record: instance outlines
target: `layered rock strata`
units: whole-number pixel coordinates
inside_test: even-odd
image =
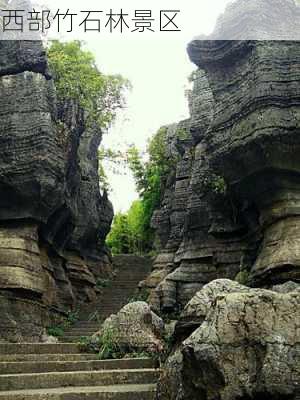
[[[188,54],[199,69],[194,74],[194,87],[190,97],[190,120],[185,122],[189,140],[186,148],[181,152],[176,173],[171,179],[160,208],[153,217],[154,227],[158,226],[160,219],[168,229],[158,230],[162,247],[154,265],[155,269],[145,285],[154,288],[149,300],[156,311],[179,311],[204,284],[218,278],[238,279],[253,286],[267,287],[290,280],[300,281],[299,250],[299,155],[300,81],[299,70],[300,52],[299,41],[255,41],[251,40],[235,41],[205,40],[196,39],[188,45]],[[179,203],[181,219],[175,218]],[[179,232],[174,241],[171,234],[175,229]],[[236,4],[228,8],[227,13],[238,8]],[[222,17],[215,32],[222,28]],[[174,143],[181,140],[175,135]]]
[[[104,245],[106,235],[109,231],[113,213],[112,207],[105,193],[101,195],[99,186],[97,154],[102,135],[98,126],[86,127],[84,113],[76,104],[67,101],[62,104],[57,102],[52,78],[48,71],[45,53],[40,42],[0,41],[0,89],[1,93],[0,124],[0,283],[1,306],[0,340],[38,340],[46,326],[53,320],[63,318],[68,310],[74,310],[81,302],[92,301],[97,293],[96,280],[111,273],[110,257]]]

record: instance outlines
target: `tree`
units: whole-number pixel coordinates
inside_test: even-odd
[[[47,51],[49,66],[54,78],[58,99],[62,101],[67,100],[73,100],[79,104],[85,112],[87,117],[86,124],[92,122],[97,124],[101,128],[107,128],[113,121],[116,115],[117,110],[123,107],[125,103],[124,95],[126,90],[130,88],[130,82],[119,75],[106,75],[100,72],[96,65],[95,59],[92,53],[83,49],[82,43],[78,41],[73,41],[64,43],[57,41],[52,41],[50,46]],[[101,188],[107,191],[110,189],[108,180],[104,170],[102,162],[106,155],[99,153],[99,179]]]
[[[100,127],[107,128],[115,118],[117,110],[123,107],[125,103],[124,94],[126,89],[130,88],[130,82],[119,75],[106,75],[100,72],[96,65],[95,59],[92,53],[83,49],[81,41],[74,41],[63,43],[57,40],[52,42],[47,52],[50,69],[53,73],[58,97],[62,100],[68,99],[72,99],[78,102],[85,111],[90,121],[97,122]]]
[[[132,171],[140,197],[139,222],[140,231],[139,235],[141,248],[143,252],[147,252],[152,251],[154,239],[154,232],[151,226],[151,220],[154,210],[159,207],[162,192],[167,178],[171,170],[175,165],[177,160],[167,154],[167,127],[161,127],[148,143],[147,152],[149,156],[149,160],[144,163],[137,149],[133,145],[128,152],[128,162],[129,166]]]
[[[115,215],[110,233],[107,237],[106,242],[110,248],[113,254],[127,254],[131,252],[129,241],[129,236],[130,238],[127,216],[126,214],[119,213]]]
[[[143,253],[144,248],[143,225],[142,226],[143,218],[143,206],[141,201],[138,200],[133,202],[128,212],[124,214],[120,213],[116,214],[113,222],[111,231],[107,239],[107,244],[110,248],[113,254],[139,254]]]

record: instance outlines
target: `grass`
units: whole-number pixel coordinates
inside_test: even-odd
[[[47,329],[47,333],[49,336],[60,337],[64,336],[65,330],[75,323],[78,319],[79,318],[77,309],[76,311],[69,310],[67,313],[67,317],[65,321],[61,324],[48,327]]]

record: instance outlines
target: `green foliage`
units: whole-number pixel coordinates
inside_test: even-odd
[[[177,129],[176,134],[177,138],[181,140],[185,140],[189,138],[189,134],[186,129]]]
[[[220,195],[226,195],[227,191],[227,185],[225,179],[221,176],[217,175],[213,173],[206,173],[206,174],[202,179],[202,183],[203,187],[215,194]]]
[[[108,192],[111,191],[111,188],[106,174],[103,167],[103,162],[108,162],[108,167],[113,173],[117,174],[121,174],[121,167],[125,167],[127,163],[127,152],[116,151],[105,148],[103,145],[98,149],[99,169],[100,187]]]
[[[100,343],[99,358],[102,359],[108,359],[121,358],[122,354],[122,352],[118,344],[116,334],[112,329],[108,329],[104,331],[104,332],[100,337]]]
[[[65,325],[69,326],[74,324],[79,318],[79,313],[76,309],[75,311],[70,310],[69,312],[68,310],[67,316],[67,320],[65,324]]]
[[[99,360],[116,359],[122,359],[127,357],[134,358],[150,358],[156,361],[160,361],[162,356],[163,355],[156,352],[149,352],[142,349],[133,348],[127,345],[121,345],[118,341],[116,332],[112,329],[106,329],[103,334],[95,337],[81,337],[80,342],[82,351],[89,352],[98,353]]]
[[[113,254],[127,254],[130,252],[129,239],[130,234],[129,233],[128,219],[126,214],[118,213],[114,216],[112,227],[110,232],[106,240],[107,245],[109,246]]]
[[[158,131],[151,139],[148,144],[147,152],[150,159],[146,162],[143,161],[137,149],[133,145],[128,152],[128,163],[134,177],[137,189],[140,195],[139,226],[139,237],[143,253],[147,253],[153,249],[154,232],[151,226],[151,220],[154,210],[159,207],[161,197],[167,177],[172,169],[175,165],[177,160],[167,156],[166,146],[167,140],[167,128],[162,126]]]
[[[119,213],[115,215],[110,233],[109,234],[106,242],[113,254],[143,254],[147,246],[147,237],[144,232],[144,215],[145,211],[143,201],[138,200],[133,202],[128,212],[126,213]]]
[[[145,254],[153,251],[154,232],[151,226],[151,220],[154,210],[159,207],[162,193],[167,178],[171,170],[175,168],[177,159],[167,156],[167,151],[166,147],[167,139],[167,127],[161,127],[148,143],[147,152],[150,158],[145,163],[136,146],[130,146],[126,154],[109,150],[101,150],[99,153],[100,160],[108,159],[114,161],[117,165],[121,165],[126,162],[129,166],[133,174],[140,200],[133,202],[131,207],[127,213],[119,213],[115,216],[110,234],[107,239],[107,244],[111,249],[113,254]],[[183,140],[187,138],[189,133],[182,129],[178,131],[178,138]]]
[[[80,342],[84,350],[87,351],[98,353],[99,359],[103,360],[108,359],[119,359],[124,357],[125,353],[123,349],[122,350],[117,341],[117,337],[115,331],[112,329],[106,329],[101,335],[93,337],[81,337]]]
[[[52,326],[47,328],[47,334],[51,336],[60,337],[64,335],[65,330],[76,322],[79,318],[79,314],[77,310],[74,311],[70,310],[67,313],[67,315],[66,320],[62,323],[58,325]]]
[[[249,271],[245,270],[242,270],[236,275],[235,280],[235,281],[242,285],[243,285],[247,286],[249,283],[249,278],[250,274]]]
[[[104,190],[108,193],[112,190],[111,189],[108,178],[106,174],[102,163],[100,162],[99,161],[99,165],[98,172],[100,188]]]
[[[147,302],[149,295],[149,290],[148,290],[144,288],[142,289],[137,289],[134,295],[129,299],[128,303],[132,303],[138,301],[142,301]]]
[[[64,328],[61,326],[55,326],[47,328],[47,334],[51,336],[58,337],[60,337],[64,336],[64,332],[65,332]]]
[[[99,352],[99,348],[98,339],[94,337],[90,336],[84,336],[80,337],[79,341],[82,353],[83,352],[93,353],[97,353]]]
[[[128,213],[119,213],[115,216],[110,234],[107,239],[107,243],[114,254],[124,254],[133,253],[144,254],[153,251],[154,232],[151,226],[151,220],[154,210],[159,207],[162,191],[167,177],[171,170],[175,165],[177,160],[173,158],[167,157],[166,142],[167,128],[162,126],[148,143],[147,152],[149,156],[149,160],[145,163],[138,150],[135,146],[131,146],[127,151],[126,160],[133,174],[138,192],[140,196],[140,200],[134,201]],[[111,152],[111,154],[106,153],[107,158],[118,159],[120,163],[124,162],[125,158],[123,154]],[[187,133],[183,129],[180,133],[182,137],[186,138]],[[101,158],[105,157],[103,152]]]
[[[106,75],[100,72],[96,65],[95,59],[92,53],[83,49],[81,41],[74,41],[63,43],[56,40],[51,42],[48,52],[49,65],[54,77],[58,98],[62,100],[68,99],[72,99],[78,102],[80,106],[84,109],[88,116],[89,121],[94,121],[101,127],[108,127],[115,118],[117,110],[124,106],[124,91],[130,87],[129,82],[119,75]]]
[[[111,280],[107,279],[104,279],[98,278],[96,282],[96,287],[100,289],[103,288],[109,287],[111,284]]]

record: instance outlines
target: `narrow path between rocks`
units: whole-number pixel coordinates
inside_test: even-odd
[[[105,288],[97,301],[83,308],[80,313],[80,319],[65,334],[60,343],[52,344],[33,343],[15,344],[0,344],[0,400],[80,400],[84,399],[89,400],[153,400],[155,396],[158,373],[152,360],[144,358],[137,359],[99,360],[98,355],[87,353],[83,346],[79,343],[81,336],[90,336],[98,330],[102,321],[112,313],[116,313],[134,296],[138,283],[148,275],[151,269],[151,260],[141,257],[124,255],[116,257],[114,261],[118,269],[115,279]]]

